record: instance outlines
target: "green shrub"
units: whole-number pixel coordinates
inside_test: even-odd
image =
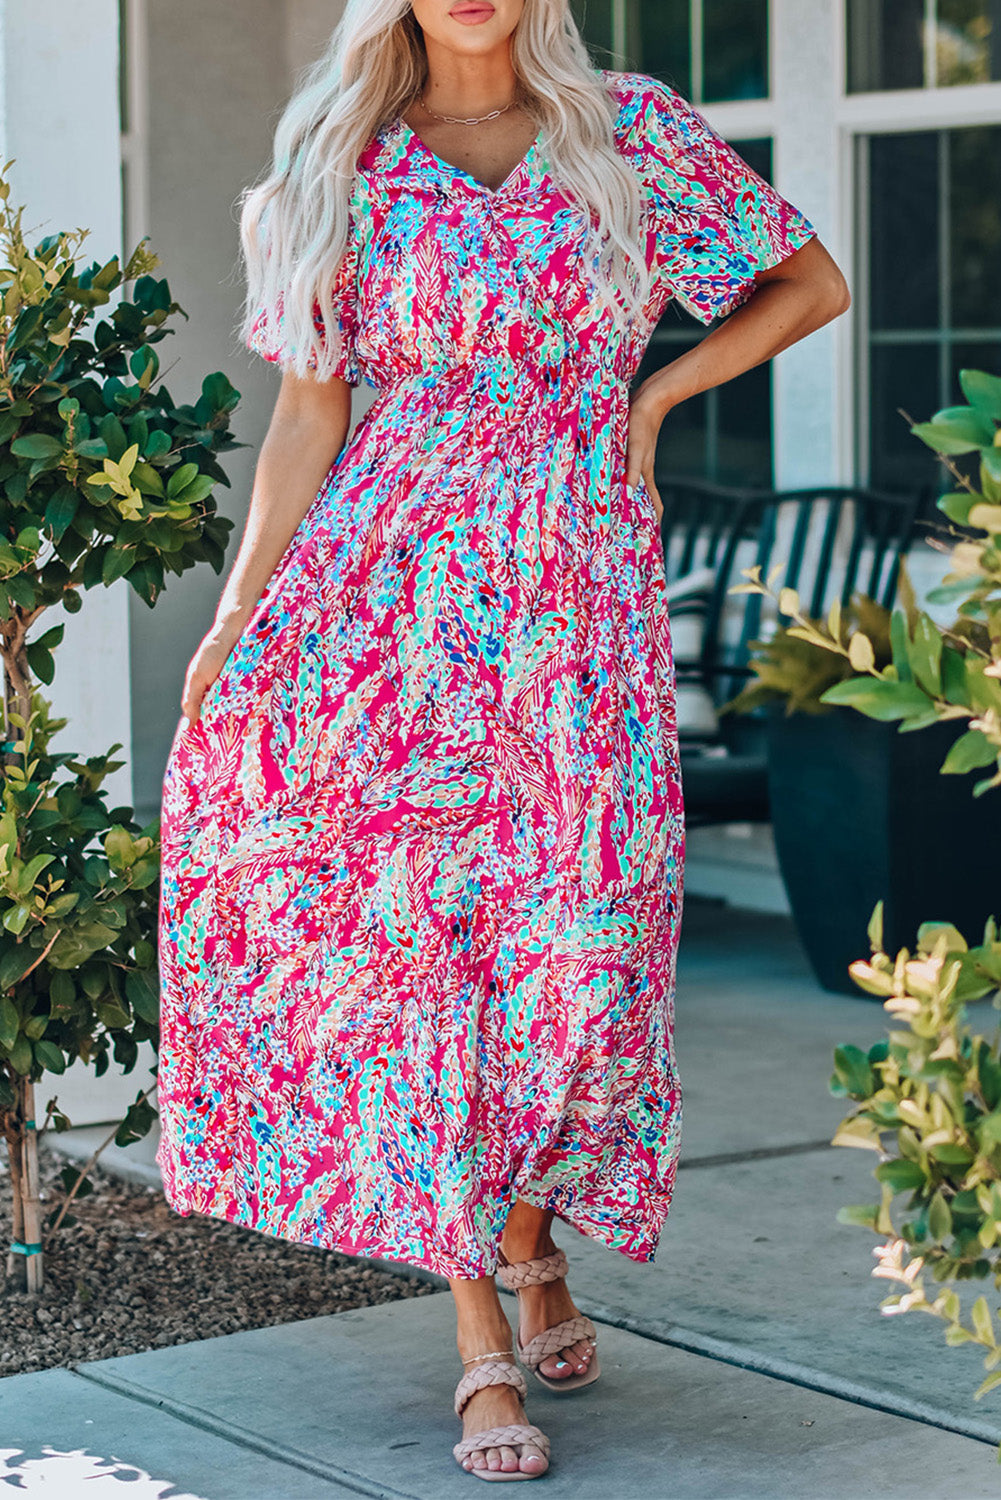
[[[79,611],[84,591],[124,579],[151,608],[167,578],[206,560],[220,573],[231,521],[218,514],[213,490],[227,481],[219,457],[237,447],[228,424],[240,397],[222,372],[206,376],[195,404],[177,406],[160,377],[159,346],[180,309],[143,243],[128,260],[81,265],[79,253],[86,231],[51,234],[29,249],[22,232],[23,209],[11,209],[6,164],[0,184],[0,656],[3,662],[5,737],[0,754],[0,1126],[7,1141],[14,1188],[13,1242],[7,1266],[33,1291],[42,1285],[42,1216],[38,1196],[34,1083],[79,1057],[102,1073],[113,1059],[128,1073],[135,1065],[141,1043],[156,1040],[158,997],[156,953],[160,823],[139,828],[130,807],[107,808],[101,782],[120,764],[107,755],[87,759],[51,751],[49,740],[64,721],[51,721],[35,684],[52,682],[62,623],[39,632],[38,620],[53,604]],[[141,1137],[156,1116],[141,1091],[118,1132],[121,1141]],[[60,1129],[69,1123],[54,1100],[46,1113]]]

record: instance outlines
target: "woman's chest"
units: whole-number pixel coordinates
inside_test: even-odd
[[[615,318],[599,304],[589,248],[589,224],[583,212],[554,188],[494,193],[461,179],[449,190],[439,184],[420,180],[392,183],[373,194],[366,213],[359,221],[358,293],[360,337],[370,362],[406,369],[455,364],[491,351],[517,358],[535,357],[550,365],[592,340],[616,341]]]

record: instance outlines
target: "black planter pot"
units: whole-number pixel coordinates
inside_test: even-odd
[[[827,990],[862,995],[848,974],[849,963],[870,954],[866,929],[876,901],[884,900],[884,946],[889,954],[914,945],[918,926],[925,921],[951,921],[970,942],[980,938],[987,916],[1001,916],[1001,791],[974,800],[971,786],[988,772],[946,777],[938,771],[951,743],[965,730],[965,723],[936,725],[901,735],[895,723],[882,724],[845,707],[823,715],[774,715],[767,724],[769,790],[778,860],[798,931],[819,983]]]

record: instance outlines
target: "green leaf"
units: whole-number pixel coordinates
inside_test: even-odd
[[[943,774],[965,774],[975,769],[994,764],[998,756],[998,750],[981,731],[971,729],[960,736],[951,747],[940,769]]]
[[[849,1094],[859,1098],[868,1098],[874,1091],[876,1086],[875,1079],[866,1054],[853,1044],[847,1044],[835,1048],[834,1055],[835,1073],[844,1085]]]
[[[178,467],[170,476],[167,486],[167,495],[169,499],[173,499],[195,479],[199,472],[196,463],[187,463]]]
[[[940,1243],[947,1239],[952,1232],[952,1215],[947,1201],[941,1191],[936,1191],[928,1204],[928,1224],[929,1232],[933,1240]]]
[[[970,707],[969,686],[965,658],[961,652],[944,643],[940,665],[942,697],[949,703],[961,707]]]
[[[16,456],[30,459],[49,458],[62,454],[64,450],[62,442],[49,434],[35,433],[16,438],[11,444],[11,452]]]
[[[10,1064],[14,1071],[21,1076],[28,1076],[32,1070],[33,1062],[32,1044],[22,1032],[9,1050]]]
[[[968,1167],[974,1159],[974,1154],[967,1148],[955,1142],[943,1142],[929,1148],[929,1154],[933,1160],[945,1166]]]
[[[820,696],[820,702],[851,707],[871,718],[885,722],[903,719],[928,711],[929,701],[927,696],[916,684],[867,677],[850,679],[833,685]]]
[[[19,1013],[11,1000],[6,996],[1,996],[0,1001],[0,1047],[8,1051],[12,1048],[20,1030],[20,1018]]]
[[[942,633],[927,614],[922,612],[918,617],[911,641],[909,653],[910,664],[915,678],[930,696],[938,696],[941,687],[940,665],[943,643]]]
[[[894,1193],[912,1191],[925,1185],[927,1178],[925,1173],[917,1163],[902,1159],[898,1159],[879,1164],[874,1173],[878,1181],[889,1184]]]
[[[892,657],[898,682],[910,683],[913,679],[910,657],[911,647],[908,622],[904,610],[893,610],[890,623],[890,630]]]
[[[880,899],[877,903],[870,918],[867,933],[871,948],[874,953],[882,951],[883,941],[884,901]]]
[[[113,998],[98,1002],[95,1006],[95,1013],[102,1024],[111,1031],[128,1026],[131,1018],[125,1010]]]
[[[159,995],[155,971],[131,970],[126,977],[126,993],[136,1016],[150,1024],[156,1025],[159,1020]]]
[[[948,455],[962,454],[992,444],[994,435],[994,424],[981,412],[966,406],[957,406],[942,409],[933,416],[931,422],[918,424],[911,427],[911,433],[937,452]]]
[[[959,373],[960,387],[965,398],[979,413],[996,422],[1001,422],[1001,378],[983,371],[963,369]]]
[[[978,1339],[992,1347],[996,1347],[996,1341],[991,1312],[985,1297],[981,1296],[974,1303],[971,1309],[971,1320]]]
[[[970,510],[978,501],[980,497],[968,491],[958,491],[941,496],[937,502],[937,506],[947,517],[958,525],[964,526],[968,524],[968,518]]]
[[[41,1067],[56,1074],[62,1074],[66,1068],[66,1059],[62,1049],[53,1043],[44,1039],[34,1042],[34,1052],[36,1060]]]

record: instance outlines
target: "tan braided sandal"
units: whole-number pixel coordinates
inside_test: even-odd
[[[578,1315],[545,1329],[522,1346],[519,1335],[517,1342],[518,1355],[522,1363],[533,1371],[536,1378],[551,1391],[565,1393],[594,1383],[601,1373],[597,1352],[597,1333],[594,1323],[585,1315]],[[554,1253],[524,1261],[508,1262],[500,1251],[496,1275],[505,1287],[517,1293],[521,1287],[545,1283],[564,1278],[569,1270],[565,1251],[557,1249]],[[553,1378],[542,1373],[539,1367],[546,1359],[582,1339],[589,1339],[594,1350],[586,1370],[563,1378]]]
[[[455,1444],[452,1451],[460,1467],[475,1451],[505,1446],[518,1450],[529,1442],[539,1448],[546,1460],[546,1468],[531,1472],[520,1470],[492,1470],[484,1468],[471,1468],[463,1470],[485,1480],[508,1481],[535,1479],[547,1472],[550,1450],[549,1438],[537,1426],[527,1423],[516,1423],[485,1429]],[[504,1357],[484,1357],[483,1362],[464,1372],[455,1388],[455,1414],[461,1419],[465,1406],[474,1394],[488,1386],[511,1385],[523,1401],[527,1394],[526,1381],[510,1355]]]

